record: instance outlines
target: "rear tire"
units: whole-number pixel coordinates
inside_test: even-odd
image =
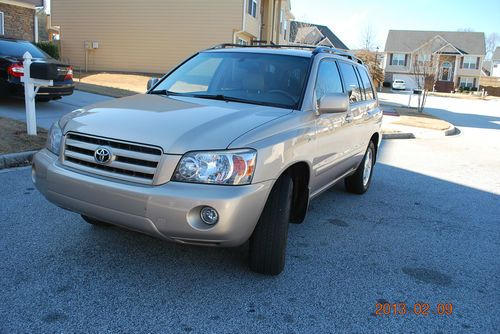
[[[375,146],[373,142],[374,141],[370,141],[364,157],[354,174],[348,177],[344,180],[346,191],[357,194],[361,194],[365,193],[368,189],[371,183],[375,158]]]
[[[111,224],[97,220],[93,218],[83,215],[81,215],[82,219],[88,223],[95,226],[99,226],[103,227],[106,226],[111,226]]]
[[[272,189],[256,227],[250,239],[249,256],[249,265],[251,270],[255,272],[267,275],[278,275],[283,271],[285,263],[285,257],[288,234],[288,227],[290,218],[293,188],[293,182],[290,176],[285,174],[278,179]]]

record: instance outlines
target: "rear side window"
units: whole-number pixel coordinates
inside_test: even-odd
[[[353,65],[343,62],[339,62],[339,67],[343,77],[345,86],[349,97],[350,102],[353,103],[359,102],[363,100],[361,92],[361,88]]]
[[[49,56],[41,50],[32,44],[28,42],[17,42],[4,40],[0,40],[0,56],[23,57],[24,53],[29,51],[33,58],[49,58]]]
[[[317,78],[315,91],[316,93],[316,99],[319,101],[324,95],[334,93],[343,93],[343,89],[337,65],[335,61],[323,60],[320,64]]]
[[[373,88],[371,81],[368,75],[367,70],[363,67],[358,67],[358,69],[363,87],[364,87],[365,97],[366,100],[370,100],[374,99],[374,95]]]

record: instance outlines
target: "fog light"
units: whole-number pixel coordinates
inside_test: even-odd
[[[219,218],[218,212],[213,208],[211,207],[205,207],[201,209],[200,216],[203,222],[209,225],[213,225],[217,223]]]

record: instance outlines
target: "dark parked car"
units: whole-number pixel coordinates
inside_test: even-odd
[[[41,87],[37,94],[37,101],[48,101],[54,99],[58,99],[66,95],[72,95],[74,88],[73,75],[73,71],[72,67],[53,58],[43,51],[28,41],[4,38],[0,38],[0,96],[8,97],[13,96],[20,97],[24,97],[24,87],[21,78],[24,74],[23,61],[23,55],[28,50],[32,56],[34,61],[57,65],[57,71],[58,75],[53,87]]]

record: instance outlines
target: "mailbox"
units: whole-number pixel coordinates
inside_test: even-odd
[[[58,64],[46,63],[42,62],[38,62],[34,61],[31,65],[30,69],[31,77],[35,79],[46,80],[57,80],[60,76],[64,76],[67,74],[69,66]]]

